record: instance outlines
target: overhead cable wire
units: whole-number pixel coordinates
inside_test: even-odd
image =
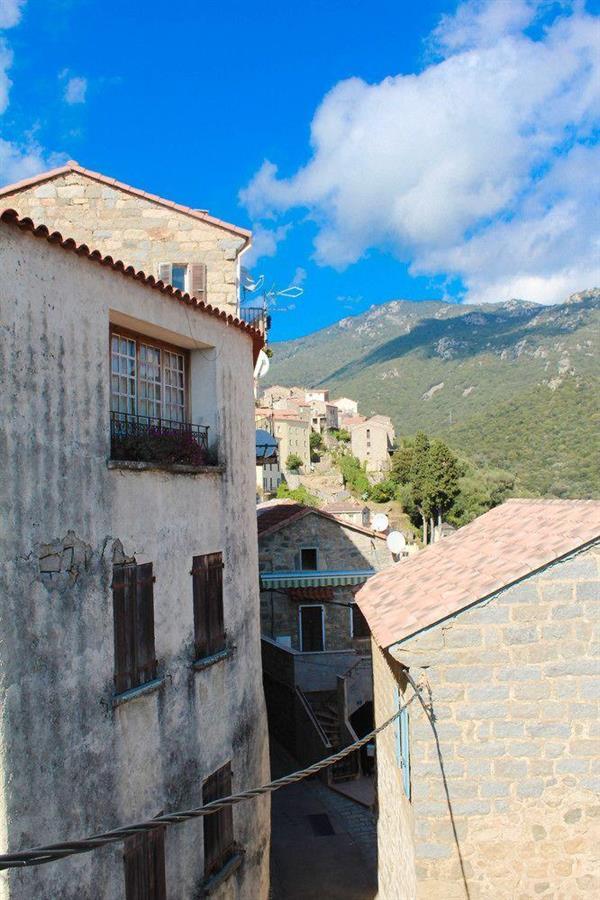
[[[289,774],[256,788],[243,791],[211,802],[203,806],[177,812],[163,814],[141,822],[116,828],[82,839],[47,845],[12,853],[0,855],[0,869],[31,867],[58,860],[74,855],[88,852],[125,839],[140,833],[151,831],[159,827],[175,825],[193,819],[204,817],[247,800],[275,792],[281,788],[307,778],[337,763],[366,744],[399,718],[402,711],[410,705],[419,694],[417,688],[413,685],[415,692],[404,705],[382,724],[354,743],[306,768]]]

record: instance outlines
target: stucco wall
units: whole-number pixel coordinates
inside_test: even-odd
[[[439,755],[425,714],[412,714],[411,739],[413,802],[419,899],[528,900],[532,897],[585,898],[599,895],[596,854],[600,841],[597,762],[600,751],[598,724],[600,685],[597,650],[599,615],[598,548],[555,564],[472,609],[391,650],[395,656],[428,685],[439,741]],[[380,827],[380,851],[390,867],[398,851],[396,836]],[[440,765],[440,756],[448,786],[447,800]],[[455,838],[449,809],[454,816]]]
[[[238,255],[245,242],[242,237],[144,198],[104,184],[76,172],[72,172],[3,197],[3,206],[15,208],[20,214],[76,240],[157,277],[159,262],[207,263],[207,301],[220,308],[236,307],[238,296]]]
[[[310,514],[271,534],[259,537],[259,564],[263,571],[293,571],[300,568],[299,554],[302,547],[318,547],[318,570],[352,570],[372,568],[378,570],[392,563],[392,557],[384,541],[316,514]],[[261,617],[263,634],[272,638],[291,636],[291,647],[299,649],[298,601],[291,601],[285,593],[272,591],[261,591]],[[350,625],[350,608],[324,602],[325,630],[325,649],[330,650],[342,650],[353,646]],[[355,591],[350,587],[334,587],[334,600],[339,603],[353,603]],[[301,603],[322,602],[318,600],[312,601],[307,593],[307,599]]]
[[[388,450],[391,445],[393,435],[387,428],[380,423],[369,421],[351,428],[351,451],[362,463],[366,463],[367,472],[378,473],[386,471],[390,468],[390,458]],[[367,431],[369,431],[369,438],[367,441]]]
[[[281,470],[287,474],[287,459],[292,454],[296,454],[301,458],[303,468],[308,471],[310,464],[310,434],[311,430],[309,422],[302,420],[288,420],[275,418],[273,424],[273,432],[279,443],[279,451]]]
[[[0,287],[2,459],[0,495],[5,512],[0,519],[1,604],[0,695],[3,711],[0,739],[3,779],[0,783],[0,831],[9,850],[80,836],[182,807],[201,804],[203,779],[231,758],[236,790],[268,780],[266,726],[261,682],[254,498],[254,432],[251,340],[246,335],[104,268],[0,223]],[[202,419],[211,412],[225,474],[179,475],[158,471],[135,472],[109,469],[109,318],[117,314],[153,326],[153,331],[194,349],[198,372],[212,373],[207,390],[191,405]],[[159,691],[113,708],[113,656],[112,563],[122,543],[124,553],[154,564],[155,645],[163,684]],[[0,897],[16,900],[97,900],[99,884],[106,900],[124,898],[122,847],[117,845],[39,868],[0,874]],[[192,555],[223,549],[225,625],[233,656],[202,672],[193,671]],[[268,800],[234,808],[235,837],[247,850],[242,868],[215,895],[230,900],[267,897],[269,813]],[[203,877],[201,821],[166,831],[168,898],[193,898]],[[61,573],[42,574],[45,545],[65,537],[77,550],[64,553]]]

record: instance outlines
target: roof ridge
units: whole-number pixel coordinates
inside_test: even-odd
[[[48,243],[104,266],[127,277],[132,278],[145,286],[168,295],[187,306],[191,306],[199,311],[223,320],[228,324],[249,334],[253,338],[256,353],[264,344],[264,337],[259,330],[242,319],[203,301],[164,282],[156,279],[151,275],[147,275],[142,270],[136,271],[132,265],[126,266],[122,260],[115,260],[110,256],[105,256],[97,249],[92,250],[85,244],[79,244],[72,238],[64,238],[59,231],[50,232],[49,228],[43,224],[36,225],[29,217],[20,217],[16,210],[9,208],[0,211],[0,221],[11,226],[30,233],[37,238],[45,239]]]
[[[134,187],[98,172],[85,168],[75,161],[71,160],[62,166],[51,169],[14,183],[0,187],[0,197],[12,194],[27,187],[47,181],[70,172],[76,172],[114,188],[139,196],[151,202],[157,203],[187,215],[243,237],[249,246],[252,235],[251,230],[242,228],[210,215],[207,211],[195,209]]]

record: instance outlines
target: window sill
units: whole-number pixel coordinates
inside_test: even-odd
[[[229,647],[217,653],[206,657],[200,658],[194,661],[191,666],[196,671],[202,671],[223,660],[230,658],[234,652],[235,647]]]
[[[210,896],[222,884],[239,869],[243,861],[243,852],[239,851],[231,857],[217,873],[204,881],[202,888],[202,893],[204,897]]]
[[[185,464],[118,460],[109,459],[107,465],[109,469],[116,469],[132,471],[164,471],[176,474],[190,474],[194,475],[207,474],[221,474],[225,472],[225,465],[217,465],[195,466]]]
[[[117,707],[127,702],[155,692],[161,688],[164,683],[164,678],[160,677],[141,685],[135,687],[127,691],[113,695],[112,700],[113,707]]]

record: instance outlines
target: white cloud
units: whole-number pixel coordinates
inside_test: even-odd
[[[307,272],[305,268],[299,266],[296,269],[291,282],[291,286],[301,286],[305,281],[307,277]]]
[[[4,29],[13,27],[19,23],[26,0],[0,0],[0,29]]]
[[[587,145],[600,118],[600,20],[585,13],[582,4],[552,4],[521,0],[481,0],[460,5],[454,16],[443,17],[430,42],[443,57],[417,74],[389,77],[373,85],[354,77],[339,83],[325,96],[311,124],[312,158],[291,177],[279,177],[276,166],[267,160],[240,196],[254,218],[281,214],[294,207],[307,208],[317,225],[314,256],[319,263],[342,268],[360,259],[371,247],[386,247],[411,264],[413,273],[462,277],[470,300],[496,300],[515,295],[552,302],[597,280],[598,222],[594,214],[592,181],[598,165],[597,150]],[[545,15],[536,40],[523,31],[540,15]]]
[[[74,76],[69,78],[66,84],[64,94],[64,98],[67,104],[71,105],[85,103],[88,84],[86,77]]]
[[[253,230],[253,236],[252,245],[250,249],[244,257],[244,265],[251,268],[260,259],[264,257],[272,257],[276,254],[278,245],[286,236],[291,226],[288,224],[279,226],[274,229],[267,228],[259,224]]]

